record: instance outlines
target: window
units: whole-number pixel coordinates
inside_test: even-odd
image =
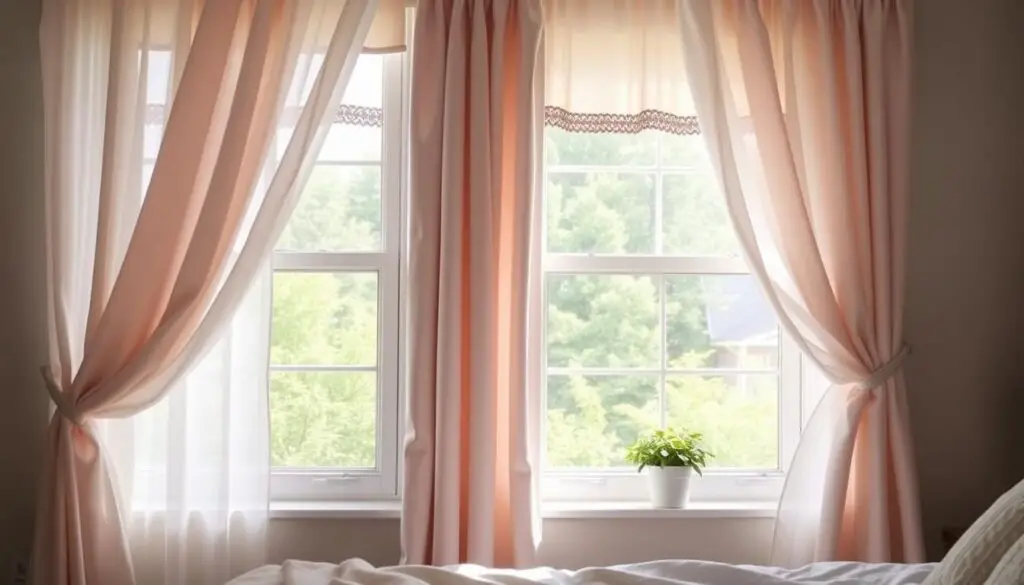
[[[273,259],[273,303],[270,386],[272,478],[271,492],[274,499],[396,498],[398,481],[400,332],[399,305],[402,236],[404,55],[361,55],[340,108],[297,206],[279,240]],[[289,132],[278,135],[278,154],[284,152]]]
[[[549,126],[545,131],[544,252],[544,343],[546,416],[544,497],[553,500],[587,499],[618,500],[646,498],[644,481],[623,461],[624,448],[646,429],[668,425],[701,431],[717,458],[693,491],[694,499],[774,499],[777,495],[799,431],[799,353],[781,333],[770,307],[744,264],[700,136],[647,131],[638,134],[572,133]]]
[[[702,431],[717,458],[693,490],[693,500],[771,500],[777,497],[801,428],[799,352],[780,331],[772,312],[743,261],[701,137],[648,130],[637,134],[583,133],[545,128],[544,227],[538,235],[543,245],[545,417],[543,498],[550,500],[645,500],[644,479],[622,459],[625,448],[641,431],[668,424]],[[399,496],[403,359],[402,307],[407,74],[405,55],[363,55],[359,62],[335,122],[274,255],[270,409],[271,413],[272,497],[279,500],[388,499]],[[287,141],[287,130],[279,136],[279,153]]]

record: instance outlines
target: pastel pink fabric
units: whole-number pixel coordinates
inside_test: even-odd
[[[411,134],[410,379],[402,528],[403,562],[418,564],[476,563],[491,566],[531,565],[539,530],[535,495],[538,403],[527,374],[528,305],[538,253],[530,241],[539,173],[540,95],[535,81],[542,21],[539,0],[433,0],[419,3],[414,39]]]
[[[99,440],[96,419],[131,416],[154,404],[214,339],[219,327],[229,319],[276,240],[320,143],[326,134],[328,112],[339,100],[373,16],[373,1],[351,0],[341,13],[316,84],[262,202],[251,204],[294,66],[296,16],[293,5],[277,0],[218,0],[181,11],[186,32],[180,57],[186,54],[147,193],[133,224],[124,206],[138,205],[141,121],[145,111],[146,83],[139,76],[137,35],[153,32],[137,24],[152,16],[153,5],[140,2],[110,7],[72,0],[45,1],[41,28],[46,134],[46,223],[50,361],[43,374],[57,410],[49,425],[34,537],[34,583],[50,585],[129,585],[136,582],[123,527],[125,519],[112,469]],[[90,116],[80,104],[99,100],[101,116]],[[247,213],[259,207],[247,233],[243,231]],[[101,79],[95,79],[97,54],[105,66]]]
[[[683,48],[702,132],[707,140],[739,239],[752,271],[757,275],[784,328],[834,383],[808,420],[788,474],[776,522],[772,564],[796,566],[813,561],[839,560],[919,562],[924,560],[917,483],[901,366],[909,351],[902,338],[908,194],[908,135],[911,76],[911,2],[907,0],[686,0],[681,16]]]

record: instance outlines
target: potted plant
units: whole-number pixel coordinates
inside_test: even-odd
[[[666,428],[654,431],[638,438],[634,444],[627,449],[626,460],[637,465],[640,472],[647,469],[652,507],[676,509],[685,507],[688,499],[690,480],[693,471],[702,476],[702,470],[714,455],[703,447],[701,433]]]

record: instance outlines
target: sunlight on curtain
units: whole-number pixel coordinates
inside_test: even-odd
[[[712,3],[690,0],[680,4],[683,52],[710,152],[745,256],[785,328],[832,385],[818,402],[804,401],[809,410],[779,504],[771,563],[796,567],[813,561],[922,562],[924,555],[916,477],[901,365],[910,351],[902,338],[908,192],[912,4],[908,1],[827,2],[730,0]]]
[[[680,47],[677,0],[646,0],[642,2],[594,2],[590,0],[547,0],[544,4],[544,56],[545,124],[573,132],[633,133],[654,129],[676,134],[695,134],[699,132]]]
[[[279,59],[285,80],[272,105],[274,120],[251,197],[245,197],[238,229],[226,241],[226,258],[200,292],[207,300],[179,307],[196,333],[174,345],[150,341],[136,350],[159,364],[145,373],[132,361],[117,373],[138,381],[126,393],[82,414],[106,451],[99,454],[111,465],[136,583],[214,584],[264,561],[269,474],[267,380],[271,287],[267,259],[335,118],[362,39],[367,53],[404,50],[404,2],[366,0],[300,0],[286,4],[244,0],[234,45],[234,76],[243,65],[253,15],[270,11],[288,28],[270,58]],[[177,163],[161,158],[162,139],[169,120],[189,102],[177,90],[190,59],[205,58],[190,51],[208,4],[198,0],[48,0],[44,5],[42,41],[46,105],[48,246],[52,260],[50,290],[58,315],[50,364],[66,399],[77,400],[71,383],[89,347],[93,319],[113,310],[96,304],[115,285],[145,204],[155,166]],[[60,546],[85,559],[59,569],[69,583],[129,583],[120,567],[114,538],[93,542],[106,529],[87,526]],[[218,195],[208,195],[197,210],[194,238],[210,237],[201,222],[216,220]],[[205,146],[221,150],[210,170],[216,180],[231,143]],[[44,550],[36,550],[41,567],[57,578]],[[83,501],[82,506],[110,504],[86,486],[97,502]],[[236,96],[229,115],[245,111]],[[118,516],[102,510],[105,523]]]

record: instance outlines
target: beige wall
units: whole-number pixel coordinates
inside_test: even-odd
[[[15,560],[27,557],[34,510],[34,488],[46,417],[47,393],[39,382],[38,365],[46,362],[44,295],[42,168],[42,114],[37,25],[39,16],[39,0],[0,0],[0,466],[0,583],[10,583]]]
[[[931,550],[936,552],[940,526],[969,523],[1000,493],[1024,476],[1024,345],[1024,228],[1024,38],[1019,34],[1024,23],[1024,4],[1018,0],[994,1],[918,0],[914,180],[909,248],[906,333],[914,349],[906,369],[920,473],[926,534]]]
[[[1017,307],[1024,285],[1024,178],[1024,38],[1014,38],[1024,19],[1024,4],[1015,0],[918,0],[917,107],[915,122],[914,194],[909,256],[907,334],[915,349],[907,370],[928,541],[934,557],[940,526],[967,523],[1007,486],[1024,475],[1024,427],[1017,422],[1024,409],[1024,312]],[[23,558],[29,549],[35,481],[46,414],[46,398],[35,369],[45,361],[43,297],[41,116],[37,37],[38,0],[2,0],[0,4],[0,249],[0,449],[0,582],[7,582],[14,559]],[[662,557],[695,557],[737,562],[765,561],[771,530],[770,520],[558,520],[546,522],[540,560],[562,566],[634,561]],[[395,520],[274,520],[271,525],[271,554],[275,561],[292,556],[328,560],[357,555],[379,564],[397,560],[399,526]]]

